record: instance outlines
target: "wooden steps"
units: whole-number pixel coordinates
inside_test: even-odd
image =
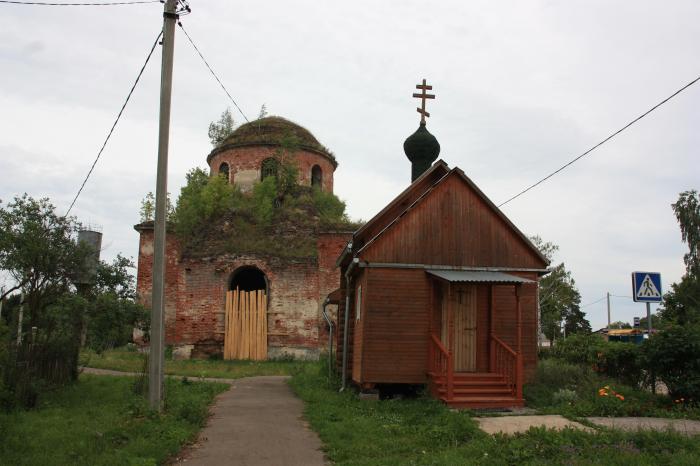
[[[447,400],[447,385],[446,376],[429,373],[431,392],[434,396],[454,408],[501,408],[520,407],[524,406],[524,401],[516,397],[512,387],[507,384],[504,376],[494,373],[455,373],[453,379],[453,396],[452,400]]]

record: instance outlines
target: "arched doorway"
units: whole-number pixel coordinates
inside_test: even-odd
[[[229,290],[232,291],[237,289],[248,292],[258,290],[268,291],[267,279],[264,273],[256,267],[252,266],[243,266],[235,270],[231,275],[229,283]]]
[[[269,287],[267,278],[261,270],[253,266],[244,266],[237,269],[231,274],[226,295],[224,352],[224,359],[239,359],[262,360],[267,359],[267,314],[268,292]]]

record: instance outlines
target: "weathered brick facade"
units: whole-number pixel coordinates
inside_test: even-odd
[[[334,263],[351,236],[350,232],[326,232],[316,235],[317,256],[301,259],[290,259],[258,254],[226,254],[210,257],[183,257],[181,245],[173,234],[167,235],[165,295],[166,344],[172,345],[178,357],[205,357],[222,353],[225,327],[225,295],[230,288],[232,275],[243,267],[253,267],[264,273],[268,295],[268,358],[289,355],[300,358],[316,358],[320,350],[328,345],[326,325],[321,313],[326,296],[339,287],[339,273]],[[257,145],[247,140],[246,144],[212,151],[208,158],[211,172],[218,173],[220,165],[225,162],[229,167],[229,181],[235,183],[242,177],[252,184],[259,180],[262,161],[273,155],[277,148],[268,141]],[[134,227],[140,234],[137,285],[138,297],[145,306],[150,307],[151,300],[154,228],[151,221]],[[303,148],[292,155],[299,168],[299,183],[307,185],[311,184],[311,170],[315,164],[322,170],[321,189],[332,192],[335,161],[322,151],[308,150]]]

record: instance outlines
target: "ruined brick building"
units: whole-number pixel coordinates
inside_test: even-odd
[[[166,247],[166,344],[172,346],[177,357],[203,357],[223,354],[225,340],[238,339],[241,335],[231,336],[228,292],[232,290],[261,291],[266,297],[263,321],[256,324],[266,342],[265,357],[273,358],[287,355],[304,358],[314,358],[325,345],[326,330],[321,312],[323,303],[328,294],[339,287],[339,275],[334,263],[351,236],[350,231],[313,228],[307,231],[293,232],[296,236],[303,235],[306,242],[312,241],[309,254],[284,254],[277,252],[296,247],[291,239],[287,245],[284,235],[274,237],[277,246],[272,251],[248,250],[243,246],[234,252],[207,247],[208,238],[203,238],[194,252],[184,247],[175,235],[168,233]],[[221,174],[244,193],[252,191],[255,184],[269,176],[277,176],[279,150],[285,137],[293,136],[298,143],[291,156],[298,170],[298,183],[303,186],[314,187],[327,192],[333,192],[333,178],[337,163],[333,155],[305,128],[281,117],[267,117],[240,126],[206,157],[211,174]],[[140,234],[137,287],[141,302],[150,308],[151,299],[153,250],[153,223],[147,222],[134,226]],[[235,242],[236,231],[227,232],[227,225],[237,220],[233,218],[212,228]]]

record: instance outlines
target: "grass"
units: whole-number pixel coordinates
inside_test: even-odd
[[[440,403],[426,397],[380,401],[360,400],[352,390],[338,393],[336,384],[326,380],[327,369],[320,364],[301,365],[290,381],[291,388],[306,402],[305,415],[324,443],[327,456],[338,465],[446,465],[479,464],[487,465],[556,464],[671,465],[694,465],[700,463],[700,442],[695,438],[689,438],[679,434],[652,432],[630,433],[607,430],[591,433],[569,430],[559,432],[543,429],[532,429],[526,433],[512,436],[490,436],[479,430],[469,411],[452,411]]]
[[[206,377],[234,379],[243,377],[269,375],[291,375],[297,366],[305,363],[291,360],[249,361],[207,360],[192,359],[188,360],[173,360],[167,357],[165,365],[165,373],[171,375],[194,377]],[[144,370],[145,354],[123,348],[118,348],[98,354],[88,349],[81,354],[81,365],[96,368],[130,372],[139,372]]]
[[[166,381],[166,407],[162,415],[149,410],[143,397],[134,393],[134,380],[130,378],[82,375],[78,382],[41,397],[36,409],[0,415],[0,465],[154,465],[163,463],[166,459],[180,450],[183,445],[194,438],[206,419],[209,406],[215,395],[227,389],[228,385],[170,380]]]

